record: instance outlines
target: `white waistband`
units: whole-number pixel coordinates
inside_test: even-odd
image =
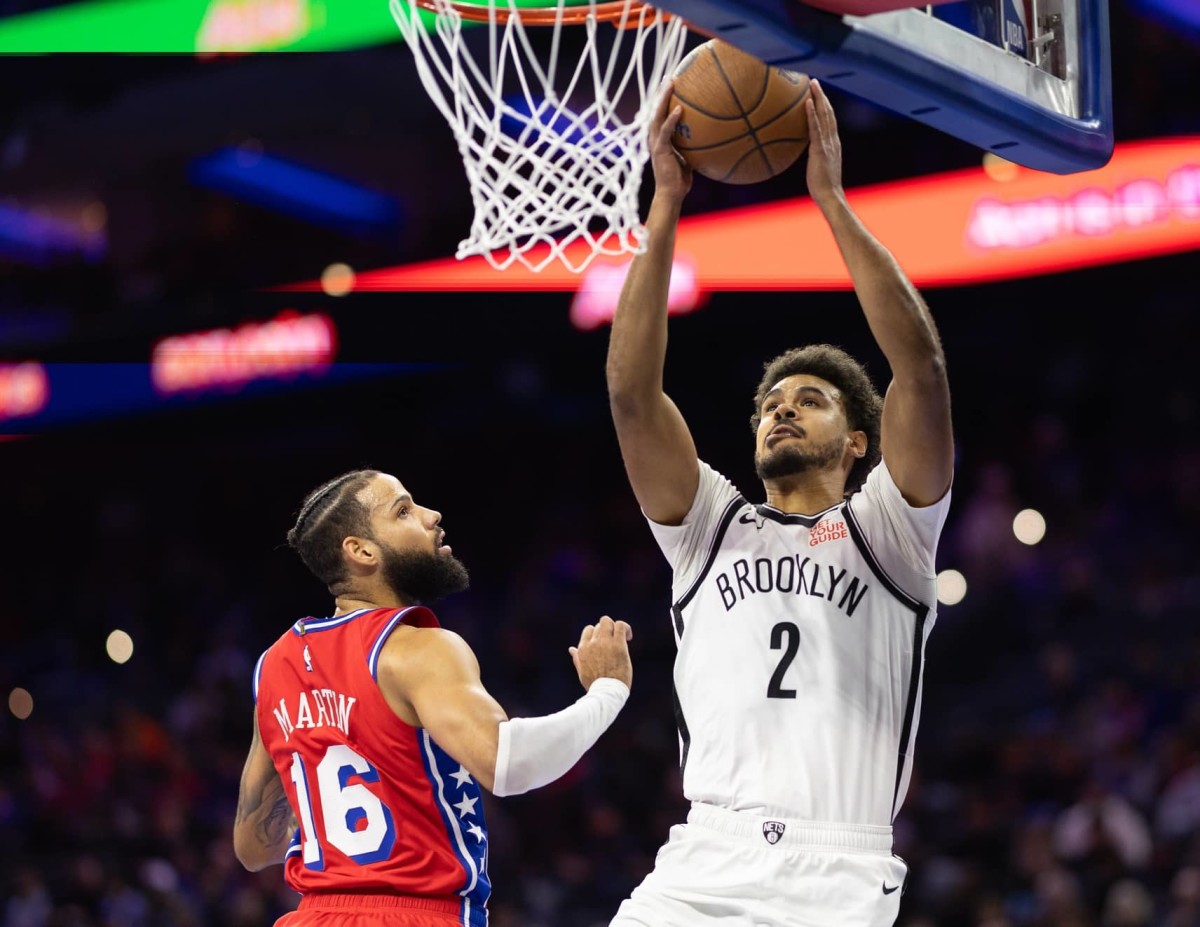
[[[891,854],[893,845],[892,828],[888,826],[861,825],[769,817],[742,812],[733,811],[702,803],[693,803],[687,818],[688,825],[712,830],[727,836],[765,842],[772,845],[785,845]]]

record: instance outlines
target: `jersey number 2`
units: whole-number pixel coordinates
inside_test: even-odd
[[[783,678],[798,652],[800,637],[800,630],[794,622],[778,622],[772,629],[770,644],[772,650],[784,649],[784,652],[769,682],[767,693],[768,698],[796,698],[797,693],[795,689],[786,689],[782,687]]]
[[[323,844],[328,843],[362,866],[389,857],[395,842],[395,828],[392,812],[363,783],[380,781],[378,772],[368,761],[344,744],[330,745],[316,768],[316,797],[320,804],[324,826],[324,839],[316,837],[312,796],[305,762],[298,751],[292,754],[291,778],[296,788],[304,864],[308,869],[321,870],[325,868]],[[349,778],[357,775],[362,781],[348,785]]]

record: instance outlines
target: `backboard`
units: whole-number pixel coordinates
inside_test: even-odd
[[[1105,165],[1113,151],[1110,61],[1107,0],[965,0],[902,8],[904,0],[657,0],[657,5],[684,18],[692,30],[721,38],[776,66],[799,71],[1027,167],[1064,175]]]

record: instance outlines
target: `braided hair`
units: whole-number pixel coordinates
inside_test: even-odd
[[[356,496],[380,471],[361,469],[347,472],[326,482],[309,493],[303,502],[295,523],[287,534],[287,541],[308,568],[335,596],[343,592],[347,576],[341,552],[342,541],[348,536],[371,538],[370,511]]]

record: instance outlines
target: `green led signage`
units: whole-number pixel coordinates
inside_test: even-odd
[[[402,41],[385,0],[93,0],[0,19],[0,53],[112,52],[123,53],[174,53],[209,54],[290,51],[332,51]]]

